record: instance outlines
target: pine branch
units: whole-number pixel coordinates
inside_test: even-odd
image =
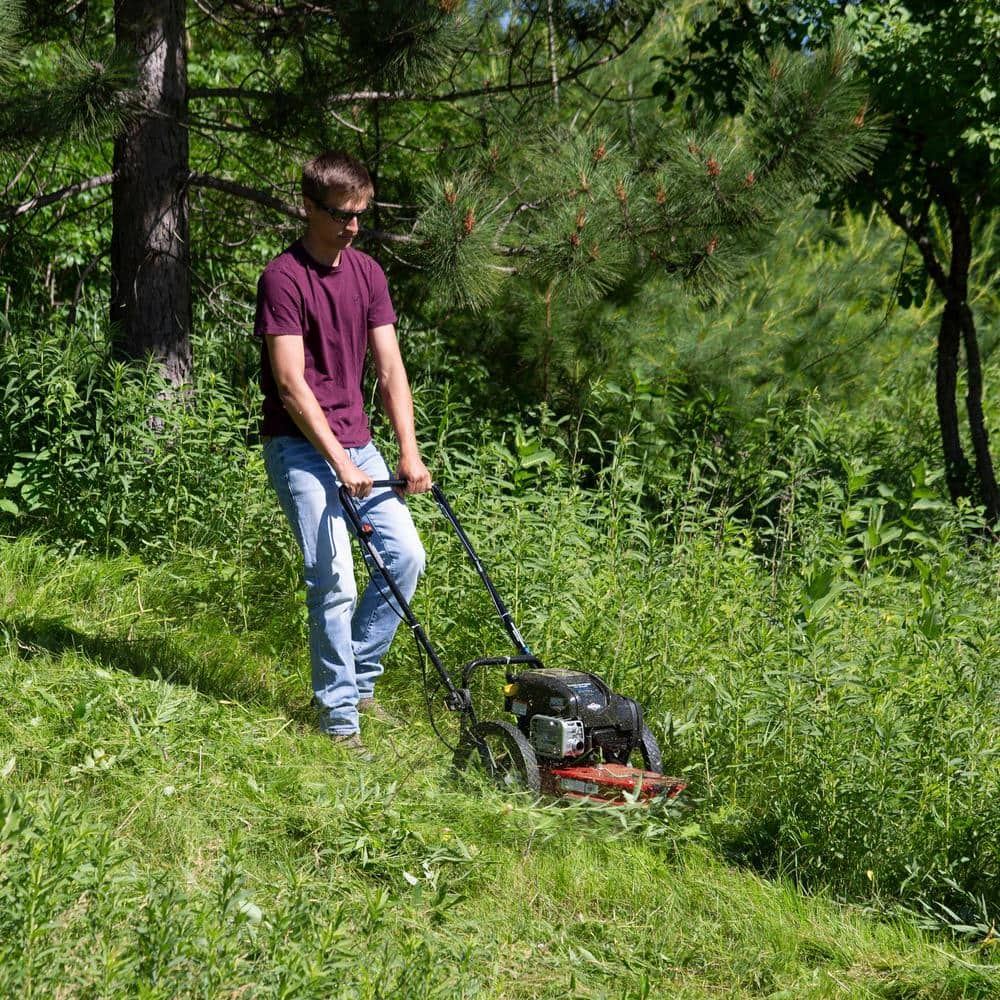
[[[252,0],[227,0],[229,5],[250,14],[259,19],[279,19],[288,16],[291,11],[278,4],[268,5],[252,2]]]
[[[0,5],[0,79],[11,72],[15,64],[14,57],[18,47],[17,40],[17,34],[23,18],[23,5],[21,0],[1,0]]]
[[[188,183],[193,186],[213,189],[272,209],[297,221],[304,221],[306,217],[303,208],[288,203],[264,190],[255,189],[230,180],[199,172],[193,172],[188,175]],[[383,243],[408,244],[414,242],[414,237],[406,234],[397,234],[382,230],[372,230],[366,229],[359,232],[362,238]]]
[[[49,136],[70,136],[84,142],[98,142],[117,132],[126,122],[135,109],[130,106],[130,93],[135,77],[134,64],[127,53],[116,50],[109,53],[93,54],[69,46],[61,50],[57,79],[51,85],[39,88],[29,80],[23,80],[5,93],[0,104],[0,150],[21,149]]]
[[[254,189],[230,180],[199,172],[191,172],[188,176],[188,183],[195,186],[213,189],[265,206],[298,221],[305,221],[305,209],[288,203],[264,190]]]
[[[487,85],[480,87],[435,94],[401,90],[362,90],[334,95],[327,98],[326,103],[332,105],[384,101],[393,101],[419,103],[445,103],[463,99],[529,90],[533,91],[551,89],[552,83],[550,79],[533,79],[519,82],[509,81],[498,86]],[[225,99],[229,98],[273,101],[277,95],[273,92],[235,88],[191,88],[188,93],[189,99]],[[621,53],[615,52],[582,64],[563,73],[560,79],[562,83],[575,79],[596,68],[606,65],[619,57]]]
[[[15,218],[30,211],[65,200],[78,194],[113,183],[115,174],[110,173],[91,178],[62,188],[48,194],[37,196],[19,204],[0,207],[0,218]]]

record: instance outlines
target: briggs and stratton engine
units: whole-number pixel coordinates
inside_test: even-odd
[[[562,719],[549,716],[537,715],[530,719],[529,741],[538,755],[542,757],[560,759],[579,756],[585,752],[586,745],[584,724],[580,719]]]
[[[574,670],[539,668],[509,676],[505,692],[505,709],[517,717],[517,725],[539,757],[551,760],[580,759],[600,751],[604,761],[626,764],[635,748],[659,758],[652,736],[643,724],[641,707],[632,699],[616,694],[599,678],[592,674]]]

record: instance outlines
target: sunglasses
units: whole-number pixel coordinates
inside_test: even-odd
[[[341,223],[347,223],[356,218],[360,221],[366,213],[370,210],[370,206],[360,210],[352,210],[340,209],[327,206],[319,202],[314,202],[316,206],[327,214],[334,220]]]

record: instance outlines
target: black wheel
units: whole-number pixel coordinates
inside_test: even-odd
[[[608,757],[610,762],[626,765],[639,766],[650,772],[661,773],[662,763],[661,753],[656,740],[648,726],[643,723],[638,743],[626,760],[622,756]],[[641,761],[637,758],[641,755]]]
[[[455,753],[454,764],[456,770],[463,771],[473,761],[477,761],[488,778],[501,789],[510,790],[525,789],[536,794],[540,793],[540,779],[536,756],[533,749],[523,734],[514,725],[501,721],[480,722],[465,733]]]
[[[659,746],[651,730],[643,723],[639,748],[643,761],[644,769],[651,772],[662,773],[662,759]]]

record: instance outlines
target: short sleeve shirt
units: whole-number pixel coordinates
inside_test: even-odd
[[[316,397],[336,438],[343,447],[359,447],[369,443],[371,436],[363,402],[361,382],[370,329],[397,322],[383,270],[373,258],[350,247],[343,249],[338,266],[330,267],[315,261],[298,241],[268,263],[259,280],[254,335],[261,339],[261,386],[264,396],[261,434],[303,436],[281,402],[264,338],[270,336],[302,336],[305,360],[305,380]]]

